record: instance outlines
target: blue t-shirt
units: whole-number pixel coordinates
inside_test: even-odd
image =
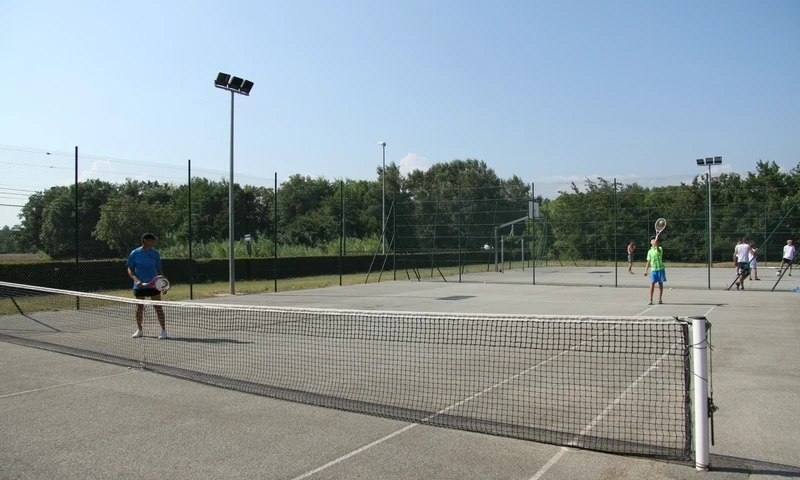
[[[158,270],[162,268],[161,258],[159,252],[153,248],[144,251],[141,246],[131,251],[127,261],[126,266],[132,269],[135,275],[141,282],[146,283],[150,281],[158,275]],[[134,281],[133,289],[144,288],[148,287],[138,287]]]

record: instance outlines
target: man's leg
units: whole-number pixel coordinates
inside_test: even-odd
[[[139,304],[136,307],[135,317],[138,330],[142,331],[143,329],[143,305]]]
[[[663,301],[662,300],[663,294],[663,283],[661,282],[658,283],[659,287],[659,302]]]
[[[651,284],[649,290],[649,299],[651,304],[652,304],[653,298],[654,289],[655,285],[655,282],[651,282]]]
[[[160,325],[162,329],[162,331],[166,331],[165,322],[165,313],[162,305],[155,305],[154,308]],[[151,297],[151,300],[158,301],[162,300],[162,298],[160,293]]]

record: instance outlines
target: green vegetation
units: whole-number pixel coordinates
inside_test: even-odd
[[[78,184],[76,213],[76,186],[55,186],[29,197],[22,210],[21,225],[0,231],[0,254],[24,255],[19,261],[75,259],[76,225],[80,260],[123,258],[138,245],[141,233],[149,230],[160,236],[158,246],[164,258],[189,258],[189,244],[193,259],[228,258],[228,183],[193,177],[191,186],[128,179],[118,185],[94,179]],[[705,263],[707,254],[706,182],[699,177],[687,184],[646,187],[636,183],[622,184],[600,178],[586,180],[583,185],[573,184],[554,199],[538,197],[542,215],[538,222],[521,221],[511,238],[509,227],[497,232],[507,238],[506,249],[519,248],[520,237],[526,237],[526,251],[535,245],[535,258],[566,262],[602,262],[624,257],[626,242],[636,240],[643,251],[655,218],[666,217],[670,223],[662,238],[674,262]],[[345,255],[370,255],[381,250],[381,169],[376,180],[332,180],[293,175],[276,191],[268,187],[235,185],[236,258],[275,256],[286,257],[339,255],[343,246]],[[434,254],[441,252],[479,251],[486,243],[494,245],[495,227],[527,216],[531,187],[516,176],[503,180],[482,161],[470,159],[437,164],[424,172],[417,170],[402,176],[397,165],[389,164],[386,170],[387,214],[387,250]],[[774,163],[759,162],[755,171],[745,175],[726,173],[712,179],[714,261],[727,260],[737,238],[747,235],[760,244],[775,230],[766,250],[777,255],[786,238],[796,234],[800,225],[800,209],[791,210],[800,198],[800,166],[784,172]],[[241,237],[251,234],[250,251]]]

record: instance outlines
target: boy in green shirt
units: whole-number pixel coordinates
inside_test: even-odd
[[[659,246],[658,239],[654,237],[651,240],[651,247],[647,254],[647,262],[645,267],[644,276],[648,276],[648,268],[651,269],[650,277],[651,283],[649,292],[650,296],[649,306],[653,304],[653,296],[655,284],[658,283],[659,287],[659,297],[658,304],[662,304],[663,288],[663,284],[666,280],[665,267],[663,261],[663,249]]]

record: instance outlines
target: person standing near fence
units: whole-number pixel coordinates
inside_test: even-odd
[[[796,248],[793,244],[793,242],[790,238],[787,243],[783,248],[783,257],[780,265],[776,273],[779,277],[780,275],[785,263],[788,267],[788,275],[791,276],[792,268],[792,263],[794,259],[796,252]]]
[[[757,274],[757,255],[758,249],[755,245],[755,242],[751,241],[750,243],[751,251],[752,252],[751,257],[750,266],[752,273],[751,281],[761,281]]]
[[[145,233],[141,238],[141,246],[131,251],[126,264],[128,275],[133,282],[133,292],[136,299],[149,298],[153,300],[161,300],[161,292],[155,288],[145,285],[159,275],[163,275],[160,253],[153,247],[157,238],[153,233]],[[162,306],[156,304],[154,307],[161,329],[158,339],[168,339],[165,323],[165,314]],[[137,329],[132,338],[139,338],[143,336],[143,304],[137,304],[135,315]]]
[[[636,245],[635,241],[631,240],[627,248],[628,271],[629,274],[633,274],[632,269],[633,264],[634,260],[634,253],[636,246]]]
[[[737,267],[737,277],[736,284],[737,290],[744,290],[744,282],[750,274],[751,253],[753,253],[752,248],[748,239],[742,238],[735,248],[734,254],[736,267]]]
[[[649,305],[653,305],[653,297],[655,284],[658,283],[659,287],[659,295],[658,304],[662,304],[663,290],[663,283],[666,282],[665,266],[663,260],[663,250],[659,245],[659,241],[655,236],[650,239],[651,247],[647,254],[647,260],[644,272],[644,276],[648,276],[648,268],[651,269],[650,277],[651,285],[650,283],[649,294],[650,298]]]

